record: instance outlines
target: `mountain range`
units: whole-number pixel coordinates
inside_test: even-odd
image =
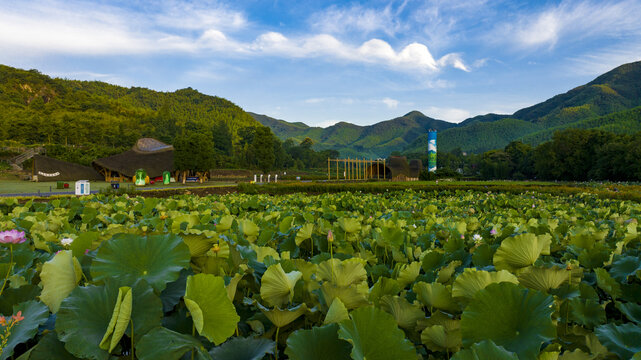
[[[282,139],[293,138],[296,142],[308,137],[314,141],[316,150],[331,148],[341,151],[341,156],[384,157],[395,151],[407,153],[424,153],[427,148],[427,129],[438,129],[438,151],[450,151],[459,148],[463,151],[477,153],[503,147],[512,141],[519,140],[534,145],[549,140],[556,131],[568,128],[599,129],[620,133],[641,131],[641,61],[620,66],[600,76],[588,83],[535,105],[517,111],[511,115],[489,114],[474,117],[457,124],[431,118],[417,111],[413,111],[400,117],[367,126],[361,126],[343,122],[324,128],[308,126],[301,122],[289,122],[258,114],[250,113],[260,123],[271,128],[275,135]]]

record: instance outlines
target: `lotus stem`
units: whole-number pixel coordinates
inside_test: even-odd
[[[194,324],[192,320],[192,336],[196,337],[195,336],[195,322]],[[194,351],[196,350],[192,349],[191,354],[191,360],[194,360]]]
[[[133,319],[129,320],[131,321],[131,359],[134,360],[135,360],[134,349],[134,330]]]
[[[10,252],[10,259],[9,268],[3,282],[2,288],[0,288],[0,294],[1,296],[3,292],[7,283],[14,264],[13,263],[13,259],[12,244],[9,244]]]
[[[275,339],[276,347],[274,355],[275,355],[275,359],[278,360],[278,339],[280,327],[277,327],[276,333],[275,335]]]

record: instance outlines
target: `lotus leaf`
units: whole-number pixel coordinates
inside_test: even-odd
[[[41,360],[76,360],[77,358],[67,352],[62,342],[58,340],[57,334],[53,331],[48,333],[43,336],[35,347],[31,349],[29,353],[23,354],[18,360]],[[28,354],[28,356],[24,356]]]
[[[185,304],[191,313],[196,331],[217,345],[223,342],[233,334],[240,319],[233,304],[229,299],[225,287],[223,278],[208,274],[199,274],[187,277],[185,296],[184,295]]]
[[[162,291],[168,283],[177,279],[181,270],[189,265],[190,257],[189,247],[184,243],[180,237],[173,235],[156,235],[143,237],[129,234],[122,234],[113,237],[111,240],[103,242],[98,250],[98,253],[91,266],[91,273],[93,280],[98,282],[108,279],[116,279],[124,285],[130,285],[140,278],[144,279],[158,292]]]
[[[293,271],[286,274],[280,263],[278,264],[269,266],[262,277],[260,290],[261,298],[271,306],[277,306],[281,307],[291,302],[294,294],[294,287],[297,281],[302,277],[302,273],[298,271]]]
[[[97,241],[99,236],[99,232],[85,232],[78,235],[73,241],[70,246],[74,257],[79,258],[84,255],[86,250],[93,248],[93,242]]]
[[[61,251],[54,256],[53,259],[43,264],[42,270],[40,276],[43,287],[40,297],[41,301],[47,305],[53,314],[58,311],[60,304],[69,294],[76,287],[82,276],[82,269],[76,258],[72,256],[72,251]]]
[[[18,288],[5,288],[0,299],[0,314],[11,315],[13,312],[13,308],[14,304],[18,304],[26,301],[35,299],[41,293],[41,289],[36,285],[25,285]]]
[[[293,220],[293,217],[291,216],[285,216],[281,221],[279,225],[279,231],[282,233],[288,233],[292,224]]]
[[[110,322],[104,335],[99,345],[101,349],[106,350],[111,353],[118,344],[125,332],[131,318],[132,307],[133,305],[131,287],[119,287],[118,295]]]
[[[369,300],[378,306],[378,302],[381,297],[387,295],[397,295],[401,291],[401,287],[397,280],[381,276],[372,287],[369,294]]]
[[[634,276],[641,273],[641,258],[634,256],[624,256],[620,257],[613,261],[611,268],[609,272],[612,277],[616,280],[622,283],[627,283],[630,276]]]
[[[516,354],[508,351],[504,348],[495,344],[492,340],[485,340],[471,345],[469,349],[465,349],[458,352],[450,359],[452,360],[503,360],[519,360]]]
[[[342,230],[347,233],[354,233],[360,231],[361,227],[361,223],[356,219],[352,218],[342,218],[338,220],[338,223]]]
[[[301,243],[308,239],[311,239],[314,228],[314,224],[312,223],[308,223],[304,225],[298,230],[298,231],[296,235],[295,242],[298,247]]]
[[[443,267],[438,273],[438,276],[437,281],[440,283],[447,283],[451,280],[452,276],[456,270],[456,268],[460,266],[463,263],[459,260],[457,260],[450,262],[447,266]]]
[[[373,307],[363,307],[350,312],[350,319],[341,322],[338,334],[339,338],[347,341],[352,344],[351,358],[355,360],[387,360],[391,359],[402,360],[416,360],[417,357],[415,349],[411,342],[406,339],[403,332],[397,327],[396,322],[392,315]]]
[[[591,299],[583,300],[579,298],[569,300],[570,312],[572,320],[582,325],[592,328],[598,325],[603,324],[606,320],[606,316],[605,309],[597,302]]]
[[[349,318],[349,314],[345,306],[340,299],[341,298],[336,297],[331,304],[323,322],[325,324],[338,323],[344,320]]]
[[[335,323],[320,327],[314,327],[309,330],[297,330],[290,335],[287,340],[287,348],[284,353],[292,360],[349,360],[351,347],[349,343],[343,340],[339,339],[337,334],[339,326]]]
[[[136,346],[136,355],[138,359],[143,360],[179,359],[185,354],[190,351],[196,351],[198,355],[197,359],[208,359],[205,349],[198,339],[192,336],[172,331],[163,327],[156,327],[144,336]]]
[[[547,235],[538,235],[527,233],[505,239],[497,250],[493,259],[494,265],[497,270],[508,270],[512,272],[527,266],[533,265],[540,255],[550,255],[551,236]]]
[[[7,359],[13,355],[15,347],[20,344],[26,342],[35,336],[38,331],[38,327],[47,321],[49,314],[48,308],[43,304],[34,300],[31,300],[18,304],[13,307],[13,314],[17,314],[20,310],[24,319],[16,324],[11,330],[10,334],[6,339],[2,339],[3,347],[2,352],[0,352],[0,360],[4,360]],[[3,331],[2,335],[5,335]]]
[[[408,285],[414,282],[420,273],[421,267],[421,262],[413,262],[411,263],[402,265],[398,273],[397,279],[400,286],[404,288]]]
[[[564,283],[570,281],[570,277],[571,271],[564,268],[557,267],[545,268],[531,266],[519,271],[518,280],[521,285],[529,288],[547,293],[552,289],[557,289]]]
[[[248,219],[244,219],[242,220],[238,220],[239,226],[239,227],[242,231],[246,239],[250,242],[251,242],[255,241],[259,234],[259,228],[255,223]]]
[[[214,360],[260,360],[264,358],[266,354],[274,354],[274,350],[276,346],[275,342],[271,340],[262,338],[249,338],[234,337],[220,346],[211,349],[209,353]]]
[[[490,284],[494,283],[507,282],[518,284],[517,277],[506,270],[502,270],[497,272],[492,272],[470,268],[466,268],[463,272],[457,276],[452,286],[452,297],[465,298],[469,300],[473,299],[477,292],[483,289]]]
[[[503,282],[496,284],[491,284],[476,294],[475,298],[464,311],[461,317],[461,328],[464,346],[469,346],[474,343],[489,339],[508,350],[516,353],[521,360],[536,359],[542,343],[554,339],[556,335],[556,330],[551,318],[553,310],[553,298],[540,292],[524,289],[515,284]]]
[[[418,299],[425,305],[434,308],[440,309],[452,313],[460,311],[460,306],[453,300],[452,295],[451,286],[446,286],[437,282],[429,284],[424,282],[419,282],[414,285],[413,290],[417,295]]]
[[[380,303],[380,308],[394,316],[399,326],[405,329],[412,329],[416,327],[417,321],[424,318],[425,314],[419,305],[411,304],[403,297],[386,295],[381,298]]]
[[[453,352],[458,350],[462,345],[460,328],[447,329],[442,325],[434,325],[424,329],[421,333],[421,342],[429,349],[433,351],[449,351]]]
[[[361,259],[351,258],[350,259],[342,261],[338,259],[332,259],[325,261],[318,265],[317,279],[318,278],[323,281],[330,281],[339,287],[343,287],[361,283],[367,281],[367,273]]]
[[[621,359],[628,359],[633,357],[636,353],[641,352],[641,327],[631,323],[627,323],[620,325],[610,323],[596,327],[595,332],[600,342],[610,351],[617,354]]]
[[[641,305],[633,303],[626,303],[616,302],[616,308],[618,309],[630,320],[641,326]]]
[[[308,311],[306,304],[302,304],[292,308],[282,309],[278,308],[270,309],[258,304],[258,307],[263,314],[278,328],[283,327],[289,324]]]
[[[614,299],[618,299],[621,295],[621,285],[614,279],[610,275],[604,268],[598,268],[594,270],[596,275],[598,288],[600,288],[610,295]]]
[[[118,299],[119,287],[117,283],[112,281],[107,281],[105,285],[99,286],[76,287],[62,303],[58,312],[55,327],[61,341],[65,342],[65,348],[72,354],[80,358],[109,359],[109,353],[98,346],[102,340],[111,322]],[[155,327],[160,325],[162,314],[162,303],[153,290],[144,280],[140,280],[131,287],[132,299],[131,319],[134,327],[134,338],[136,342],[144,335]],[[130,335],[130,327],[125,332]]]
[[[341,287],[334,285],[330,282],[324,282],[321,287],[321,291],[326,304],[331,304],[335,298],[339,298],[343,302],[347,309],[353,309],[368,304],[367,295],[368,297],[368,287],[366,282],[359,283],[354,285],[344,286]]]

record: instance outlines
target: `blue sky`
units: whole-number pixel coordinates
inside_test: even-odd
[[[21,68],[35,68],[48,75],[72,79],[95,80],[167,91],[191,87],[204,93],[227,98],[248,111],[322,127],[341,121],[364,125],[390,119],[416,109],[429,116],[455,122],[487,112],[510,113],[576,87],[623,63],[641,60],[641,0],[603,1],[504,1],[500,0],[366,1],[361,2],[317,1],[100,1],[54,0],[0,1],[0,63]]]

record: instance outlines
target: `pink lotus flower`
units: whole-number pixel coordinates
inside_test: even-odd
[[[0,232],[0,243],[9,244],[17,244],[22,243],[26,241],[24,232],[15,229],[13,230],[12,230]]]
[[[497,235],[497,233],[498,233],[496,229],[491,229],[490,234],[493,236]]]

